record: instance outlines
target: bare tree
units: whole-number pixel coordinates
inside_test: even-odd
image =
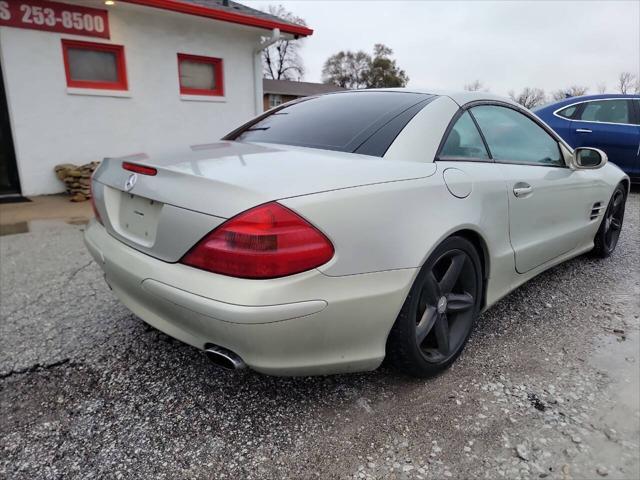
[[[585,95],[589,89],[586,87],[573,85],[564,89],[558,90],[552,93],[552,98],[555,100],[560,100],[573,97]]]
[[[607,88],[605,83],[603,82],[602,82],[597,85],[597,91],[599,94],[603,94],[605,93]]]
[[[367,87],[367,79],[365,78],[372,62],[371,55],[361,50],[356,52],[348,51],[341,51],[329,57],[325,62],[322,72],[322,79],[324,83],[331,83],[344,88],[355,89]]]
[[[325,61],[322,71],[322,79],[324,83],[330,83],[349,89],[368,88],[403,87],[410,81],[405,71],[398,67],[396,61],[391,57],[393,50],[382,44],[375,44],[373,56],[361,50],[356,52],[348,51],[341,51],[331,56]]]
[[[570,97],[565,90],[560,89],[562,90],[557,90],[551,93],[551,98],[555,101],[557,101],[565,99]]]
[[[464,90],[469,91],[488,91],[480,80],[477,79],[472,82],[468,83],[464,85]]]
[[[635,75],[630,72],[621,72],[618,78],[618,89],[621,94],[625,94],[630,93],[634,87],[634,84],[636,79]]]
[[[546,97],[543,89],[527,87],[525,87],[520,93],[516,94],[513,90],[509,92],[510,98],[526,108],[532,108],[541,104],[545,102]]]
[[[375,44],[370,66],[369,70],[365,72],[364,77],[366,80],[367,88],[387,88],[404,87],[408,84],[409,78],[405,71],[398,67],[396,60],[391,57],[393,50],[384,44]]]
[[[270,79],[299,80],[304,76],[304,65],[299,52],[301,45],[301,39],[285,39],[277,42],[263,51],[263,72],[265,77]],[[302,25],[306,25],[305,20],[288,11],[281,5],[275,6],[270,4],[267,9],[268,13],[279,17],[290,22]]]

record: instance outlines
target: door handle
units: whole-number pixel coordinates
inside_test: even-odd
[[[529,194],[533,191],[533,187],[531,185],[521,182],[519,182],[514,186],[513,191],[514,195],[519,198],[525,196]]]
[[[590,129],[577,128],[576,131],[578,133],[592,133],[592,130]]]

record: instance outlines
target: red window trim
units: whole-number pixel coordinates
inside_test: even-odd
[[[180,93],[184,95],[224,96],[223,60],[220,58],[202,56],[179,53],[177,54],[178,62],[178,77],[180,89]],[[186,60],[213,65],[216,84],[216,89],[201,89],[185,87],[181,84],[181,60]]]
[[[72,40],[62,39],[62,47],[67,86],[71,88],[79,88],[113,90],[127,91],[128,87],[124,47],[120,45]],[[71,76],[69,65],[68,52],[69,48],[76,48],[89,50],[111,52],[116,54],[116,64],[118,76],[118,80],[115,82],[89,81],[85,80],[74,80]]]

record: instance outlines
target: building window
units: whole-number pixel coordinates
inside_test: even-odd
[[[282,104],[283,103],[282,96],[280,95],[274,94],[270,94],[269,97],[269,107],[272,108],[276,107]]]
[[[62,43],[64,63],[68,87],[77,88],[119,90],[128,90],[125,63],[124,46],[118,45],[88,42],[62,39]]]
[[[207,57],[183,54],[179,53],[178,58],[180,93],[188,95],[199,95],[220,96],[224,96],[223,79],[223,60],[218,58]]]

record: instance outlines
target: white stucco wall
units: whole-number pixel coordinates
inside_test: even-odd
[[[268,35],[268,31],[137,6],[117,4],[110,11],[111,40],[6,27],[0,27],[0,57],[9,107],[22,193],[26,195],[48,194],[63,191],[63,187],[53,173],[53,166],[60,163],[82,164],[94,160],[137,152],[155,153],[168,152],[180,146],[213,142],[255,114],[254,50],[261,35]],[[67,89],[60,38],[67,38],[124,45],[130,96],[125,98],[70,94]],[[223,58],[224,62],[225,102],[185,101],[179,93],[177,52]]]

